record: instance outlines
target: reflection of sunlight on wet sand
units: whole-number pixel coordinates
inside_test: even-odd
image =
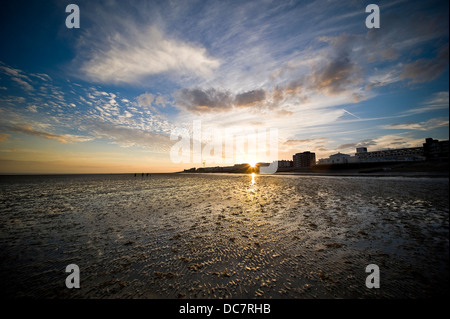
[[[257,189],[255,178],[256,173],[251,173],[251,180],[250,187],[248,187],[247,192],[248,196],[250,196],[250,198],[252,201],[255,197],[256,195],[256,187]]]

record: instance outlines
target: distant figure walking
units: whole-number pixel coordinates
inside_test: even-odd
[[[138,175],[135,173],[134,176],[135,177]]]

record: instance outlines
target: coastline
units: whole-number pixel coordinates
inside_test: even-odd
[[[389,163],[366,163],[370,165],[360,165],[342,164],[325,166],[323,165],[297,169],[290,168],[279,169],[276,173],[267,175],[287,175],[310,176],[341,176],[376,177],[409,177],[444,178],[449,178],[449,160],[442,161],[410,162],[397,163],[393,162]],[[197,174],[250,174],[255,171],[248,169],[245,171],[223,172],[219,171],[197,172],[182,171],[176,173]]]
[[[392,171],[364,172],[349,170],[342,171],[338,171],[316,172],[278,172],[273,175],[288,175],[311,176],[331,176],[354,177],[404,177],[427,178],[449,178],[449,172],[431,171],[400,172]]]
[[[274,174],[256,174],[259,176],[297,176],[320,177],[398,177],[421,178],[449,178],[449,174],[438,172],[398,172],[370,173],[350,172],[352,171],[344,172],[322,172],[318,173],[314,172],[293,172],[277,172]],[[216,172],[204,172],[197,173],[181,172],[171,173],[174,174],[199,175],[249,175],[252,173]]]

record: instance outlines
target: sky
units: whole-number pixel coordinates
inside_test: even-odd
[[[250,142],[242,149],[232,148],[227,162],[220,162],[219,149],[206,152],[206,148],[221,140],[224,146],[229,131],[245,137],[276,129],[277,159],[292,160],[292,154],[307,151],[315,152],[317,160],[339,152],[353,155],[357,146],[371,150],[421,146],[425,138],[449,139],[449,66],[448,1],[375,1],[269,1],[175,1],[86,1],[82,0],[60,1],[2,1],[0,16],[0,174],[11,174],[175,172],[187,168],[249,161]],[[380,8],[380,28],[367,28],[365,7],[373,2]],[[80,16],[80,28],[66,28],[66,5],[78,4]],[[194,150],[198,140],[204,156],[181,156],[185,150]]]

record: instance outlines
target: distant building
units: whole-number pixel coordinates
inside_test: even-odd
[[[329,158],[324,159],[320,159],[318,163],[319,165],[328,164],[345,164],[350,162],[350,160],[351,156],[347,154],[343,154],[339,152],[339,153],[331,155]]]
[[[449,154],[449,141],[439,141],[429,138],[428,137],[422,147],[403,148],[374,151],[368,151],[366,147],[358,147],[354,156],[339,153],[332,155],[328,158],[321,159],[318,161],[318,165],[334,164],[357,163],[384,162],[422,161],[431,158],[448,158]]]
[[[354,155],[359,159],[360,162],[372,162],[395,161],[416,161],[424,159],[424,152],[423,147],[414,147],[412,148],[389,149],[387,150],[373,151],[369,152],[365,151],[361,152],[356,151],[358,152]]]
[[[339,153],[331,155],[330,158],[333,164],[334,163],[342,164],[344,163],[348,163],[350,157],[351,156],[347,154],[343,154],[339,152]]]
[[[444,158],[448,158],[449,156],[449,142],[448,140],[444,141],[441,141],[435,140],[431,138],[426,138],[425,143],[423,143],[423,150],[424,156],[428,159]]]
[[[315,153],[314,153],[308,151],[301,153],[296,153],[293,157],[293,164],[294,168],[301,168],[310,167],[316,164],[316,158]]]
[[[360,148],[356,148],[356,152],[359,153],[367,153],[367,148],[365,147],[358,147]]]
[[[278,168],[289,168],[294,166],[294,162],[289,160],[279,160],[278,163]]]
[[[435,140],[431,138],[426,138],[422,147],[403,148],[374,151],[368,151],[366,147],[360,147],[356,148],[355,156],[351,156],[347,154],[338,153],[319,160],[317,165],[344,164],[382,162],[393,162],[420,161],[434,159],[449,159],[449,140],[441,141]],[[316,165],[316,154],[312,152],[307,151],[293,155],[293,160],[278,160],[278,169],[284,172],[299,168],[307,168]],[[269,166],[269,163],[257,163],[255,168],[251,168],[248,163],[243,163],[232,166],[220,167],[206,167],[186,169],[183,172],[196,172],[200,173],[213,172],[245,173],[258,171],[259,167],[264,166]]]
[[[318,161],[318,165],[333,164],[339,164],[356,163],[360,161],[357,157],[348,155],[349,154],[344,154],[339,152],[339,153],[331,155],[329,158],[323,158]]]

